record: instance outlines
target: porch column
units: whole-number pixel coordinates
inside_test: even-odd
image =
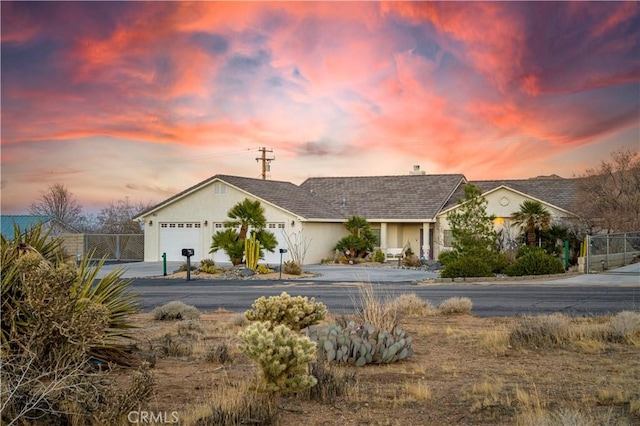
[[[424,222],[423,225],[423,244],[422,249],[425,259],[432,259],[432,256],[430,242],[431,238],[430,233],[430,223],[428,222]]]
[[[380,236],[380,248],[384,251],[388,248],[387,241],[387,225],[386,221],[381,223]]]

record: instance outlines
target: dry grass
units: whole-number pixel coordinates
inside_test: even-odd
[[[471,299],[464,297],[452,297],[441,302],[438,308],[439,313],[443,315],[466,315],[471,313],[472,305]]]
[[[354,299],[354,305],[357,319],[360,324],[370,324],[381,330],[391,331],[398,325],[403,315],[398,304],[393,303],[393,298],[389,295],[376,295],[372,284],[364,284],[359,286],[359,302]]]
[[[572,346],[588,353],[594,353],[604,351],[607,342],[621,343],[636,346],[640,345],[640,313],[626,311],[609,318],[572,318],[559,314],[521,317],[519,321],[509,334],[509,344],[515,347],[531,349]]]
[[[276,395],[264,393],[257,391],[256,381],[248,380],[239,382],[226,382],[224,392],[213,395],[210,401],[195,405],[186,410],[180,418],[182,424],[186,426],[217,425],[263,424],[272,424],[278,419],[278,403],[279,399]]]
[[[282,397],[276,405],[262,394],[254,393],[257,367],[237,350],[237,333],[241,328],[234,324],[237,315],[232,313],[204,313],[197,325],[183,325],[182,335],[202,330],[194,344],[194,353],[188,357],[159,359],[154,373],[159,385],[153,402],[145,409],[163,411],[178,411],[181,424],[223,424],[224,416],[240,421],[249,411],[255,419],[274,420],[275,411],[279,425],[392,425],[445,424],[596,425],[640,425],[640,348],[633,339],[610,339],[611,329],[620,329],[614,317],[572,318],[560,316],[540,317],[478,318],[469,315],[453,316],[406,316],[400,320],[400,326],[413,336],[415,355],[405,361],[387,365],[357,367],[346,365],[315,373],[323,376],[324,387],[313,397],[301,394]],[[515,332],[543,329],[564,337],[553,344],[512,346],[509,339]],[[148,335],[161,337],[168,332],[178,337],[177,324],[154,322],[149,314],[138,315],[140,328],[137,333],[142,346]],[[207,349],[225,343],[233,363],[206,362]],[[530,326],[532,321],[540,321],[544,326]],[[541,337],[538,341],[547,342],[549,337]]]

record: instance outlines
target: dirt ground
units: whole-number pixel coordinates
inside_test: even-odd
[[[310,401],[299,396],[284,396],[279,402],[278,425],[430,425],[591,424],[640,425],[640,347],[632,344],[604,343],[587,340],[560,348],[517,349],[504,345],[504,337],[518,318],[478,318],[471,315],[455,316],[404,317],[401,324],[413,338],[414,357],[390,365],[340,366],[341,371],[356,376],[346,393],[331,402]],[[157,356],[154,368],[157,385],[154,398],[145,409],[158,411],[177,412],[182,423],[192,419],[198,405],[222,398],[241,382],[249,379],[257,373],[255,364],[239,352],[237,333],[242,329],[241,314],[225,312],[204,313],[196,322],[155,322],[150,314],[138,314],[133,319],[138,328],[134,332],[136,345],[143,350],[158,350],[164,335],[192,336],[192,354],[179,356]],[[227,343],[232,362],[220,363],[206,360],[211,348],[222,342]],[[602,318],[585,318],[585,322],[603,322]],[[574,419],[572,424],[558,421],[567,417]]]

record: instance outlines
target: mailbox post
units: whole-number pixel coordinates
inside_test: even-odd
[[[282,277],[282,266],[283,254],[286,253],[287,253],[287,249],[281,248],[280,250],[279,248],[280,256],[280,262],[279,275],[279,279],[283,278]]]
[[[194,249],[190,249],[189,248],[185,249],[182,249],[182,255],[187,257],[187,266],[186,268],[187,270],[187,281],[190,281],[190,272],[191,270],[190,257],[194,255]]]

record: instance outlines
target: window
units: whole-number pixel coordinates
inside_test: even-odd
[[[189,223],[187,225],[186,223],[186,228],[193,228],[193,224]]]
[[[283,229],[285,228],[285,224],[283,223],[279,223],[278,226],[279,229]]]
[[[214,184],[214,194],[225,194],[226,192],[226,185],[222,183],[219,182]]]
[[[380,246],[381,242],[381,229],[371,229],[372,234],[375,236],[375,244],[376,246]]]
[[[217,229],[219,229],[223,228],[223,224],[221,223],[215,223],[214,227]]]
[[[174,223],[172,223],[170,224],[169,225],[170,228],[175,228],[176,226],[176,224]]]
[[[452,247],[453,239],[453,237],[452,230],[444,230],[443,233],[443,246],[446,247]]]
[[[164,223],[162,223],[161,226],[163,228],[167,228],[168,226],[168,224]]]
[[[178,226],[176,227],[180,228],[184,228],[184,225],[186,224],[180,223],[176,225]]]
[[[193,224],[194,228],[201,228],[201,224],[200,223],[197,223]]]

